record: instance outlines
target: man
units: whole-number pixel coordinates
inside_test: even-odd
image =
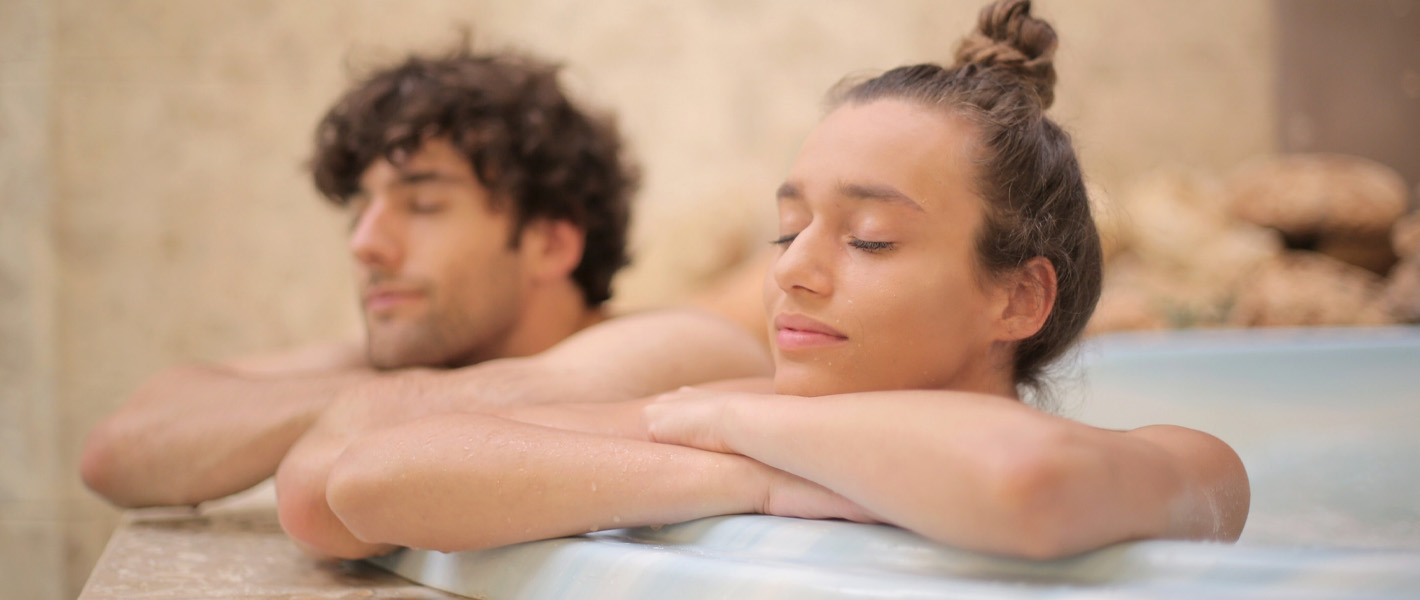
[[[634,174],[622,161],[617,133],[608,122],[590,117],[566,98],[557,82],[556,68],[530,58],[504,54],[480,55],[462,49],[444,58],[411,58],[397,67],[378,72],[346,93],[319,124],[313,168],[317,188],[350,215],[349,247],[358,271],[366,337],[364,348],[333,345],[218,365],[181,367],[159,374],[144,384],[122,408],[89,433],[80,465],[86,485],[120,506],[193,504],[241,491],[273,475],[288,451],[320,419],[322,432],[304,445],[318,448],[334,439],[432,413],[491,410],[514,404],[622,400],[708,380],[764,374],[768,358],[754,340],[729,323],[690,310],[609,319],[601,305],[610,295],[610,279],[626,261],[624,247]]]

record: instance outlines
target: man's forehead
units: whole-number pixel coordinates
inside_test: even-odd
[[[364,192],[393,185],[444,179],[460,180],[477,179],[469,162],[461,153],[445,140],[435,138],[427,141],[413,151],[392,153],[389,157],[382,156],[369,165],[361,175],[359,182],[360,190]]]

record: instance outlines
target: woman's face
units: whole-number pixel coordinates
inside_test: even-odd
[[[983,202],[973,190],[975,129],[964,119],[901,101],[881,100],[861,105],[846,104],[829,115],[808,138],[778,195],[780,249],[766,277],[765,299],[776,363],[775,390],[782,394],[817,395],[892,389],[953,389],[1012,395],[1009,344],[998,339],[1006,295],[977,272],[974,238],[983,220]]]

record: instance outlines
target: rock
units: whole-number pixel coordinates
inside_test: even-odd
[[[1240,326],[1312,326],[1381,325],[1396,322],[1381,297],[1383,285],[1379,277],[1366,270],[1317,253],[1305,252],[1290,252],[1261,266],[1239,291],[1229,318],[1232,324]]]

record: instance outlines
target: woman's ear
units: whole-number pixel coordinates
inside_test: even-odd
[[[1000,322],[1002,341],[1017,341],[1031,337],[1042,328],[1053,309],[1057,292],[1057,275],[1052,263],[1046,257],[1036,256],[1008,276],[1003,283],[1006,303]]]
[[[524,273],[537,282],[544,282],[561,280],[570,276],[580,263],[585,246],[585,231],[568,221],[560,219],[534,219],[523,228],[519,247],[524,259]]]

